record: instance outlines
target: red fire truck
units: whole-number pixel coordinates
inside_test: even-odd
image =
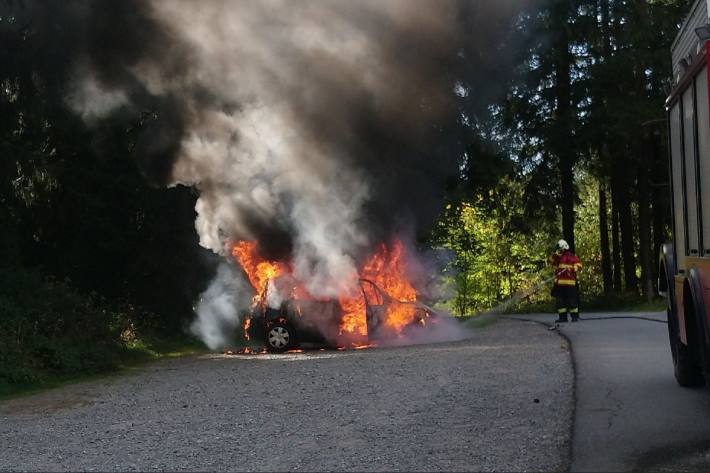
[[[667,298],[668,330],[676,380],[682,386],[706,385],[710,388],[710,140],[710,85],[707,66],[710,62],[710,37],[709,0],[696,0],[671,48],[673,64],[673,88],[666,102],[669,141],[671,201],[673,230],[673,244],[665,244],[661,251],[659,273],[659,292]]]

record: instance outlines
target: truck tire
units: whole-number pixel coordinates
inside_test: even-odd
[[[698,365],[694,362],[692,354],[688,346],[682,343],[679,337],[678,326],[678,319],[670,304],[667,309],[669,337],[674,369],[674,375],[678,384],[683,387],[697,387],[703,385],[704,381],[702,373]]]
[[[685,315],[687,345],[684,345],[678,336],[676,338],[677,362],[679,373],[676,378],[681,386],[695,387],[705,384],[707,365],[706,360],[710,361],[706,339],[708,334],[704,314],[705,312],[698,280],[697,270],[691,268],[683,286],[683,311]],[[674,318],[676,330],[678,327],[678,318]]]
[[[691,268],[688,275],[688,290],[684,296],[684,306],[691,308],[695,322],[696,333],[693,338],[696,345],[696,354],[695,358],[699,367],[698,371],[705,382],[706,387],[710,393],[710,332],[708,332],[708,327],[707,316],[700,283],[700,278],[697,269]],[[690,335],[688,338],[690,344]]]
[[[701,386],[704,381],[702,372],[690,347],[682,342],[680,338],[679,323],[675,301],[675,283],[674,279],[676,270],[673,245],[667,243],[662,245],[659,260],[659,278],[658,282],[659,292],[666,297],[667,305],[667,326],[674,370],[674,375],[678,384],[683,387],[694,387]]]

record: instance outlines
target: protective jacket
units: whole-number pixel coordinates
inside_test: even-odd
[[[554,282],[555,286],[576,286],[577,282],[577,271],[581,270],[582,266],[579,258],[570,251],[569,250],[565,250],[560,253],[553,254],[550,258],[550,262],[555,268],[555,277]]]

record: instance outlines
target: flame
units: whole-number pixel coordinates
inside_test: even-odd
[[[258,297],[263,294],[269,281],[281,275],[285,272],[285,268],[283,264],[264,260],[260,257],[258,252],[257,243],[253,241],[239,241],[232,247],[232,254],[240,264],[246,273],[250,283],[255,290]]]
[[[359,273],[359,278],[374,282],[389,298],[385,301],[386,311],[384,317],[384,325],[398,335],[404,327],[416,320],[417,308],[408,302],[416,301],[417,293],[407,278],[404,246],[401,241],[395,240],[389,249],[385,244],[378,245],[375,252],[362,267]],[[289,266],[285,263],[266,260],[259,255],[257,242],[251,241],[238,241],[232,248],[231,253],[243,268],[250,282],[257,294],[254,299],[255,304],[259,302],[270,281],[281,276],[289,273]],[[370,346],[357,339],[368,335],[365,297],[357,284],[351,284],[355,289],[338,297],[342,313],[339,334],[351,336],[351,345],[357,348],[364,348]],[[290,295],[294,300],[314,300],[302,284],[296,281]],[[243,328],[246,336],[250,321],[245,320]],[[300,306],[296,306],[298,315],[302,315]]]
[[[404,249],[403,244],[398,240],[394,242],[391,252],[384,244],[381,244],[378,252],[367,262],[361,273],[361,277],[372,281],[394,300],[387,307],[385,318],[385,325],[393,329],[398,333],[407,325],[413,321],[416,313],[416,308],[409,304],[400,304],[395,301],[406,302],[416,301],[417,293],[406,277],[405,272]]]
[[[250,317],[246,317],[244,318],[243,327],[243,335],[245,340],[249,341],[250,339],[249,330],[251,323],[251,319]]]
[[[403,304],[397,303],[416,301],[417,293],[406,277],[406,271],[404,247],[400,240],[395,240],[390,251],[385,244],[380,244],[376,252],[366,263],[360,272],[360,278],[372,281],[392,299],[387,306],[384,324],[399,334],[403,328],[414,320],[416,313],[416,308],[409,304]],[[363,295],[359,294],[358,296],[340,297],[340,303],[344,313],[340,329],[342,333],[349,333],[367,336],[366,305]]]
[[[363,294],[359,293],[354,296],[340,296],[339,301],[343,313],[340,328],[340,334],[346,333],[363,336],[367,336],[366,306]]]

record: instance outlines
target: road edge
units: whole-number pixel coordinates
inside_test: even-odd
[[[569,439],[567,448],[565,473],[570,473],[572,468],[573,458],[574,435],[575,431],[577,404],[577,397],[578,375],[577,364],[573,346],[570,339],[558,329],[556,323],[547,323],[543,321],[514,315],[502,315],[499,317],[508,320],[531,322],[543,326],[549,331],[554,331],[565,342],[570,354],[571,366],[573,374],[572,385],[572,409],[570,410],[569,429]]]

